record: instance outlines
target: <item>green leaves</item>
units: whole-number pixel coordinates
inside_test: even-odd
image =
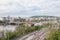
[[[31,26],[26,27],[23,23],[21,24],[17,27],[16,26],[16,30],[14,32],[8,31],[6,31],[5,35],[0,38],[0,40],[9,40],[14,38],[15,37],[16,37],[27,34],[28,33],[42,28],[44,26],[38,26],[40,25],[36,26],[33,26],[29,27]]]
[[[49,37],[48,37],[43,40],[60,40],[60,28],[58,29],[50,32],[50,33]]]

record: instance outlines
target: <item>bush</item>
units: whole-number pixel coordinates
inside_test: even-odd
[[[45,40],[60,40],[60,27],[59,29],[55,31],[50,33],[49,37],[44,39]]]
[[[16,30],[14,32],[8,31],[7,30],[5,34],[7,34],[3,36],[5,37],[1,37],[0,40],[6,40],[11,39],[15,37],[20,36],[26,34],[35,30],[37,30],[43,27],[41,26],[35,26],[29,27],[25,27],[24,24],[20,24],[17,28],[16,26]]]

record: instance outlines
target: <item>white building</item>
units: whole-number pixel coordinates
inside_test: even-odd
[[[4,18],[0,17],[0,20],[3,21],[3,19]]]

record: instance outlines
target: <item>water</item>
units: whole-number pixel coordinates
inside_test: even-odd
[[[8,25],[6,26],[0,25],[0,31],[1,31],[5,30],[14,31],[17,26],[18,25]]]
[[[14,31],[17,26],[18,25],[7,25],[6,27],[5,25],[5,30]]]
[[[6,30],[13,32],[17,26],[18,25],[5,25],[7,26],[0,25],[0,37],[5,31],[6,33]]]

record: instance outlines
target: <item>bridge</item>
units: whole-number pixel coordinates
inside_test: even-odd
[[[18,25],[22,23],[27,23],[25,22],[8,22],[8,24],[13,25]]]
[[[40,24],[47,23],[56,23],[58,21],[46,21],[40,22],[42,21],[38,22],[7,22],[7,25],[18,25],[22,23],[28,23],[26,24],[30,23],[28,24],[34,24],[39,23],[37,24],[42,23]]]

